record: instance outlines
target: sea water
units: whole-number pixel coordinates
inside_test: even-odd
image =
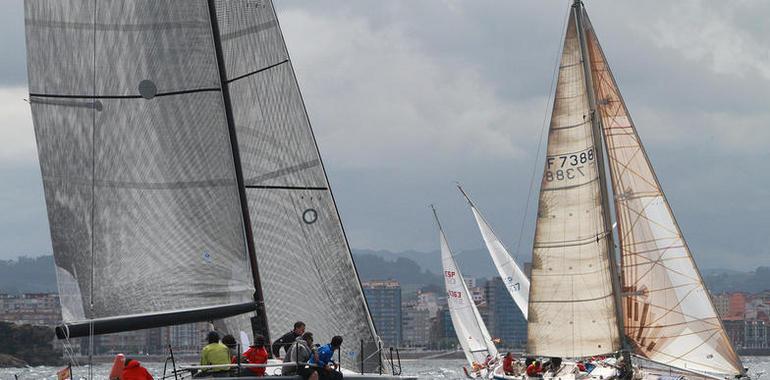
[[[439,359],[421,360],[411,359],[402,361],[403,375],[416,375],[421,379],[465,379],[461,366],[466,364],[464,360],[460,359],[443,360]],[[56,380],[56,367],[33,367],[31,368],[12,368],[0,369],[0,380],[28,380],[47,379]],[[760,378],[770,380],[770,357],[742,357],[744,365],[748,367],[754,380],[758,380],[755,373],[762,371],[768,372]],[[93,380],[106,380],[111,364],[94,365],[93,372]],[[161,379],[163,363],[143,363],[157,379]],[[87,378],[88,370],[85,366],[73,369],[75,378]]]

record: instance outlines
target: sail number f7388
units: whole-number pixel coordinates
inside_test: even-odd
[[[572,179],[585,176],[585,164],[594,159],[594,155],[593,148],[590,148],[585,151],[573,154],[553,156],[547,157],[547,162],[545,174],[544,176],[546,181],[550,182],[556,180]]]

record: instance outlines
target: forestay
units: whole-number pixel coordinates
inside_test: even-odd
[[[607,237],[610,232],[605,227],[594,140],[575,20],[574,6],[568,24],[562,53],[549,133],[546,161],[541,185],[534,243],[528,318],[528,352],[535,355],[559,357],[580,357],[613,352],[621,348],[611,279]]]
[[[319,343],[327,343],[333,335],[343,335],[342,361],[345,368],[360,369],[360,340],[365,342],[366,370],[374,370],[380,361],[377,355],[377,338],[315,141],[273,7],[270,1],[218,1],[217,10],[246,191],[267,315],[273,340],[290,330],[295,321],[304,321]]]
[[[64,321],[69,323],[91,319],[175,311],[251,302],[254,289],[245,247],[242,220],[232,154],[214,50],[212,30],[206,1],[187,0],[169,1],[139,0],[125,1],[39,0],[25,2],[30,100],[42,173]]]
[[[468,202],[475,218],[486,246],[492,258],[496,268],[501,277],[506,288],[526,319],[528,314],[528,305],[530,284],[529,280],[510,254],[472,201],[462,188],[458,186],[461,192]]]
[[[724,330],[697,268],[651,165],[593,30],[588,23],[587,31],[593,77],[599,112],[602,120],[614,191],[621,250],[625,297],[624,304],[625,332],[639,353],[653,360],[684,369],[731,374],[743,373],[743,367]]]
[[[484,363],[488,355],[497,356],[497,350],[486,327],[454,258],[434,209],[434,215],[439,228],[439,234],[444,277],[449,311],[456,334],[469,364],[478,363]]]

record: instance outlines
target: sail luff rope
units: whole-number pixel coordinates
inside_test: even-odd
[[[520,225],[520,229],[516,243],[516,248],[513,254],[515,261],[519,262],[520,249],[522,238],[534,188],[535,179],[537,174],[540,153],[542,148],[544,133],[547,126],[549,115],[549,111],[552,106],[553,96],[555,92],[556,79],[559,71],[559,62],[561,58],[561,51],[570,12],[567,6],[568,10],[563,19],[562,28],[559,37],[559,42],[554,57],[553,70],[549,87],[547,100],[542,120],[541,127],[538,139],[538,143],[531,175],[524,211]]]

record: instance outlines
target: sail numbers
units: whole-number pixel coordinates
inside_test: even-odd
[[[519,282],[514,282],[514,281],[513,277],[509,276],[508,276],[505,281],[508,285],[511,290],[515,291],[519,291],[521,290],[521,286]]]
[[[462,293],[459,291],[453,291],[449,290],[448,292],[447,290],[447,294],[450,298],[457,299],[462,299]]]
[[[456,273],[455,271],[451,271],[445,270],[444,272],[446,283],[451,284],[455,284],[456,280]]]
[[[593,148],[590,148],[585,151],[573,154],[554,156],[547,157],[547,165],[544,177],[547,182],[551,182],[555,180],[559,181],[567,179],[571,180],[576,178],[585,176],[585,164],[594,160],[594,155]]]

